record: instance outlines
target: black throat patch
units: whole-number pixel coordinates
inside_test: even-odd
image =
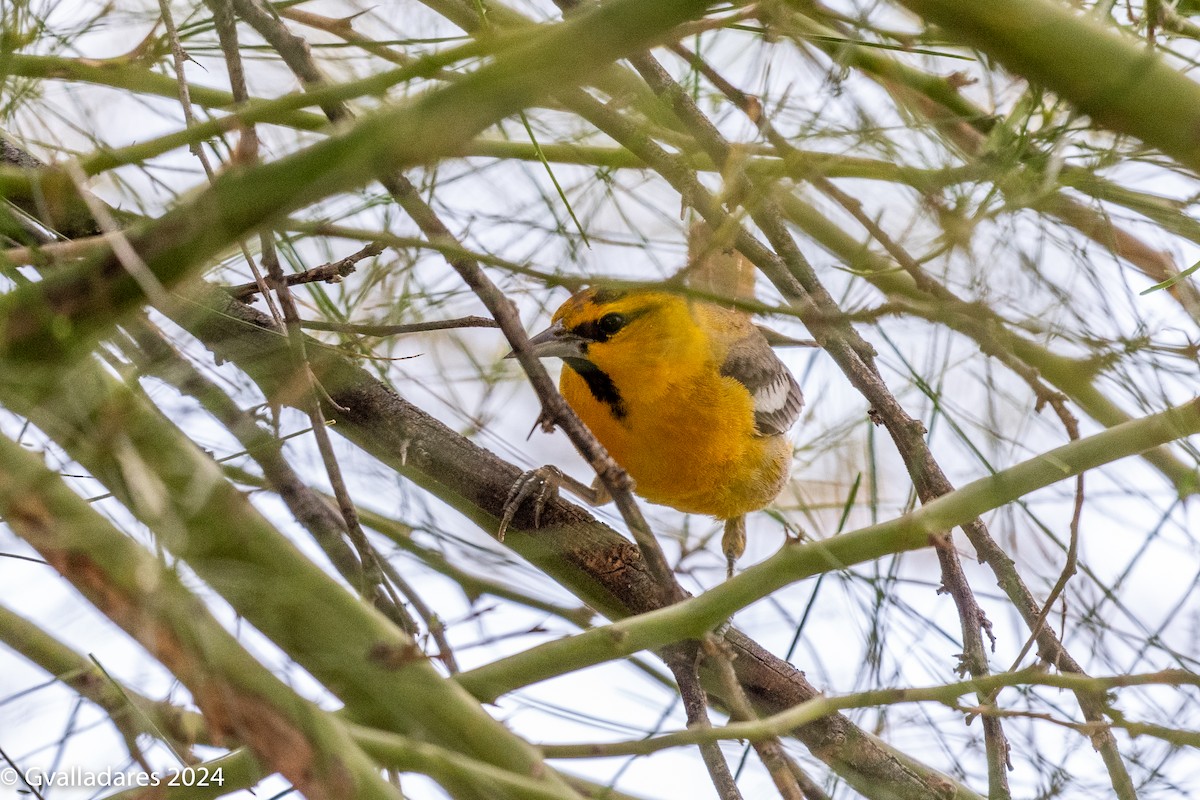
[[[619,392],[610,377],[591,362],[580,358],[567,358],[563,360],[567,366],[579,374],[584,380],[595,399],[609,406],[613,417],[619,420],[625,417],[626,411],[624,404]]]

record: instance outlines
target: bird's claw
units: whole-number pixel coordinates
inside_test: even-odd
[[[508,528],[521,506],[530,496],[534,496],[533,520],[535,529],[540,527],[540,515],[546,504],[556,493],[562,474],[557,468],[547,465],[523,473],[512,486],[504,504],[503,513],[497,533],[497,540],[503,542]]]

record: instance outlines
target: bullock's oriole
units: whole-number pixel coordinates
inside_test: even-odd
[[[804,404],[799,385],[745,313],[659,291],[616,291],[592,288],[575,293],[554,314],[551,327],[529,340],[534,355],[561,358],[565,363],[559,385],[566,401],[635,482],[637,493],[652,502],[724,520],[723,548],[730,570],[745,548],[744,514],[763,508],[780,493],[788,477],[792,448],[786,436]],[[593,496],[572,489],[594,502],[604,502],[605,495]]]

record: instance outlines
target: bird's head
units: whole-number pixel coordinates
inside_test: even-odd
[[[555,313],[550,327],[530,339],[531,351],[539,357],[559,357],[578,372],[598,369],[615,380],[634,371],[643,373],[662,359],[679,360],[685,349],[697,346],[687,300],[669,293],[638,290],[622,292],[600,288],[588,288],[575,293]]]

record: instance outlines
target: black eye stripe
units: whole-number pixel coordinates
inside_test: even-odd
[[[601,326],[601,320],[590,320],[573,327],[572,332],[592,342],[601,343],[606,342],[620,329],[606,330]]]
[[[645,308],[633,312],[623,313],[609,313],[602,316],[598,319],[590,320],[580,323],[571,328],[571,332],[591,342],[601,343],[609,341],[614,335],[638,318],[653,309]]]
[[[604,342],[608,340],[609,336],[599,329],[598,320],[590,320],[572,327],[571,332],[591,342]]]

